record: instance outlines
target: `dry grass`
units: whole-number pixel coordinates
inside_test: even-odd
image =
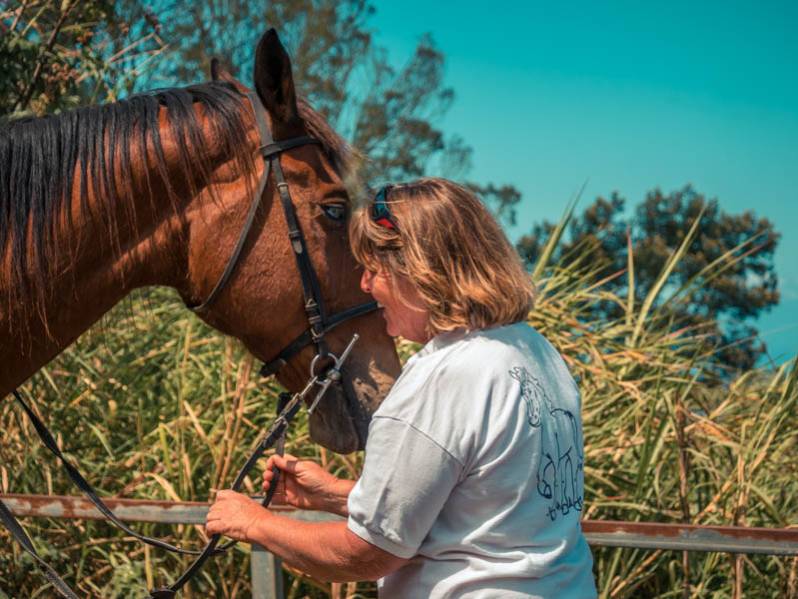
[[[648,300],[639,303],[610,294],[589,270],[588,249],[563,264],[549,265],[545,254],[534,273],[542,294],[530,320],[563,353],[582,389],[585,438],[586,517],[595,518],[783,527],[798,524],[798,389],[795,362],[775,370],[749,372],[733,380],[719,380],[707,365],[712,349],[705,346],[700,331],[676,329],[669,306],[688,298],[690,289],[669,289],[666,270]],[[257,379],[251,359],[236,344],[207,329],[166,290],[148,290],[114,312],[24,387],[71,456],[104,494],[143,498],[204,500],[226,483],[274,412],[277,386]],[[594,551],[598,584],[602,597],[797,597],[796,560],[762,556],[734,559],[727,555],[599,549]],[[128,541],[103,523],[30,520],[25,524],[53,565],[87,595],[109,597],[142,597],[144,586],[172,580],[184,561]],[[0,476],[3,492],[71,494],[75,493],[10,400],[0,405],[0,424],[4,431]],[[248,552],[245,546],[212,563],[186,597],[249,597]],[[0,559],[0,588],[14,589],[14,596],[44,597],[50,594],[31,564],[2,532]],[[299,417],[288,445],[293,454],[315,458],[338,476],[355,477],[361,464],[359,455],[335,456],[309,443],[303,414]],[[374,597],[373,585],[332,585],[313,582],[293,572],[287,579],[290,597]],[[198,527],[142,526],[141,530],[183,543],[201,544],[204,535]],[[625,309],[619,321],[596,320],[589,308],[601,301],[613,301]],[[254,492],[258,481],[248,481],[247,487]]]

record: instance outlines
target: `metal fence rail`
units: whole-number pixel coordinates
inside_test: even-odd
[[[798,528],[781,529],[639,522],[583,520],[582,527],[589,544],[596,546],[638,548],[654,550],[677,550],[798,556]],[[120,519],[125,521],[176,524],[203,524],[210,504],[198,502],[177,502],[130,499],[105,499],[108,505]],[[0,494],[0,498],[16,516],[103,520],[104,516],[88,501],[79,497],[35,495]],[[280,560],[259,546],[252,546],[251,566],[253,599],[271,599],[283,596]],[[278,505],[270,508],[285,515],[308,521],[328,521],[341,520],[338,516],[318,512],[300,511]]]

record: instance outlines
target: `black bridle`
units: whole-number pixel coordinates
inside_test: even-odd
[[[276,417],[255,449],[240,470],[230,488],[238,491],[247,474],[266,450],[274,446],[281,454],[286,430],[306,398],[318,387],[309,409],[310,414],[333,383],[340,383],[342,366],[358,337],[354,336],[338,358],[330,351],[324,337],[328,332],[343,322],[376,310],[376,302],[364,303],[327,317],[317,275],[310,259],[280,162],[280,155],[289,149],[321,142],[309,136],[301,136],[275,141],[267,124],[266,111],[256,93],[250,91],[247,96],[253,109],[261,140],[258,150],[264,161],[264,168],[260,178],[240,236],[219,280],[203,302],[189,308],[199,313],[206,311],[217,299],[234,274],[259,208],[272,171],[288,227],[288,235],[301,279],[304,306],[309,326],[261,368],[261,375],[266,376],[277,373],[289,360],[311,344],[316,346],[316,354],[311,363],[309,380],[301,391],[292,395],[287,393],[281,394]],[[145,543],[177,553],[197,556],[194,562],[172,585],[150,591],[149,599],[171,599],[201,568],[209,557],[224,552],[235,544],[233,540],[219,546],[220,535],[213,535],[203,550],[187,550],[136,532],[119,520],[75,467],[65,457],[48,429],[16,389],[13,394],[31,420],[36,431],[45,445],[63,464],[69,477],[112,524]],[[26,552],[30,554],[59,593],[68,599],[77,599],[77,595],[55,571],[40,557],[27,534],[5,504],[0,500],[0,519]],[[268,506],[276,488],[279,473],[277,469],[268,493],[262,501],[262,505]]]
[[[311,366],[311,377],[315,374],[315,366],[326,357],[334,357],[330,352],[325,340],[325,334],[342,323],[378,309],[376,302],[366,302],[330,316],[326,312],[317,275],[309,256],[306,243],[298,222],[296,212],[280,162],[280,155],[287,150],[305,145],[320,144],[319,140],[309,136],[301,136],[275,141],[267,124],[266,111],[255,92],[247,92],[247,97],[252,107],[259,132],[261,144],[258,150],[264,161],[264,168],[258,183],[253,201],[249,209],[241,234],[222,274],[208,296],[201,304],[189,307],[197,313],[207,310],[216,300],[231,278],[239,262],[240,256],[248,237],[272,171],[288,227],[288,236],[300,276],[305,310],[309,327],[298,335],[273,358],[265,362],[260,372],[262,376],[268,376],[276,373],[294,356],[311,344],[316,345],[316,355]]]

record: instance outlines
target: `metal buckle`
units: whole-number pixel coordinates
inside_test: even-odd
[[[324,378],[320,379],[314,374],[316,365],[322,354],[317,354],[311,362],[311,377],[316,379],[316,383],[320,388],[308,409],[308,414],[312,415],[316,407],[327,391],[333,382],[338,382],[342,379],[341,367],[350,354],[353,347],[359,338],[359,334],[355,333],[347,346],[338,359],[332,352],[325,355],[334,358],[334,365],[324,373]]]

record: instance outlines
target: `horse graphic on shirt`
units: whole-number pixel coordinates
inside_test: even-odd
[[[578,425],[575,417],[569,410],[555,407],[539,380],[523,367],[515,367],[508,372],[521,385],[521,396],[527,407],[527,420],[531,427],[540,428],[541,440],[541,457],[537,475],[537,489],[539,494],[551,502],[547,512],[552,520],[556,520],[558,513],[567,514],[573,509],[581,511],[583,503],[583,497],[580,482],[583,475],[584,457],[581,448]]]

